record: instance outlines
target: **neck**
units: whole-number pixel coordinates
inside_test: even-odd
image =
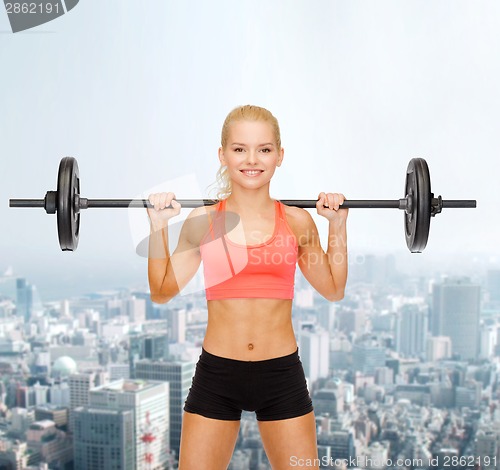
[[[240,211],[249,209],[250,210],[255,210],[260,211],[269,208],[269,207],[273,201],[269,194],[269,186],[256,190],[249,190],[237,187],[233,187],[232,193],[228,198],[228,202],[236,209]]]

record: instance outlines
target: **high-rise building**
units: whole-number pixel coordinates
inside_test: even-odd
[[[472,409],[479,409],[481,398],[481,383],[474,380],[469,380],[462,386],[457,386],[455,390],[455,406],[458,408],[466,407]]]
[[[143,292],[135,291],[131,293],[135,298],[139,299],[143,299],[145,303],[145,306],[146,320],[149,320],[156,319],[155,308],[153,302],[151,301],[151,297],[149,292]]]
[[[16,439],[12,441],[6,441],[2,442],[2,450],[0,453],[0,468],[6,468],[16,470],[22,470],[28,468],[28,461],[32,456],[28,451],[28,447],[27,443]]]
[[[135,451],[134,412],[133,408],[121,410],[87,407],[79,407],[74,410],[75,421],[74,426],[74,470],[108,470],[112,469],[133,470],[140,467],[136,467]]]
[[[169,382],[170,400],[170,448],[178,457],[179,453],[182,419],[184,403],[189,391],[194,373],[195,364],[193,362],[173,361],[153,361],[146,359],[136,362],[136,378],[141,379]]]
[[[58,428],[66,427],[68,423],[68,411],[67,407],[46,404],[35,407],[35,421],[48,420],[53,421]]]
[[[165,468],[170,459],[169,446],[169,407],[164,405],[169,402],[169,384],[165,382],[158,382],[138,380],[120,380],[92,389],[89,396],[89,408],[97,408],[109,410],[134,410],[134,424],[135,468],[148,468],[152,470]]]
[[[375,369],[375,383],[378,385],[386,386],[387,385],[392,385],[394,382],[394,370],[389,367],[385,366],[383,367],[379,367]]]
[[[354,344],[352,349],[353,365],[354,370],[367,374],[374,375],[377,368],[385,366],[385,348],[379,345],[375,340],[368,339],[366,340],[362,340]]]
[[[396,318],[396,348],[397,352],[406,357],[417,357],[425,351],[425,343],[427,332],[427,312],[418,305],[414,304],[407,304],[402,306]]]
[[[50,420],[43,420],[32,423],[27,431],[26,436],[29,451],[33,454],[38,454],[41,461],[52,465],[56,468],[64,468],[73,458],[73,451],[69,437],[63,432],[56,428],[55,423]]]
[[[489,359],[495,355],[495,350],[497,343],[497,325],[481,325],[480,330],[479,353],[479,357],[483,359]]]
[[[318,307],[317,312],[318,325],[327,331],[333,331],[335,326],[335,319],[337,307],[336,303],[323,303]]]
[[[130,337],[129,355],[130,373],[130,378],[135,378],[135,363],[142,359],[149,359],[155,361],[161,360],[167,358],[168,342],[166,333],[160,333],[158,334],[131,334]]]
[[[34,410],[29,410],[25,408],[20,408],[16,407],[11,409],[11,424],[8,431],[17,436],[22,436],[26,432],[29,427],[35,420],[35,414]]]
[[[96,375],[91,372],[87,373],[83,373],[73,374],[69,376],[70,402],[70,421],[69,425],[71,432],[73,429],[74,419],[73,410],[79,407],[85,406],[89,404],[89,393],[91,389],[98,385],[98,381]]]
[[[343,391],[336,389],[328,389],[324,388],[315,391],[312,396],[313,405],[314,405],[315,416],[318,417],[322,415],[326,415],[330,417],[336,418],[338,416],[338,412],[343,410],[342,409],[339,402],[343,403],[341,394]]]
[[[341,429],[322,435],[321,433],[318,437],[318,445],[322,447],[329,447],[331,459],[341,461],[341,460],[348,461],[356,458],[356,452],[354,438],[354,429]]]
[[[450,336],[453,354],[458,354],[462,360],[474,359],[478,358],[479,346],[480,286],[472,283],[468,277],[458,278],[449,278],[443,282],[434,285],[432,294],[433,298],[430,320],[431,326],[431,332],[433,336]]]
[[[437,336],[435,337],[428,337],[426,343],[426,357],[427,361],[431,362],[438,361],[442,359],[446,359],[451,357],[452,352],[451,339],[446,336]]]
[[[483,426],[477,431],[474,443],[474,455],[482,462],[481,469],[488,470],[497,470],[498,459],[500,455],[500,434],[488,426]]]
[[[130,379],[130,364],[126,363],[123,364],[119,363],[114,364],[109,364],[108,369],[110,377],[110,381],[115,381],[121,379]]]
[[[24,278],[18,278],[16,282],[16,311],[18,316],[23,318],[25,323],[29,323],[33,313],[34,299],[34,286],[30,285]]]
[[[10,266],[4,273],[0,273],[0,296],[5,296],[8,298],[13,300],[16,299],[16,284],[17,280],[13,272],[13,270]]]
[[[125,315],[127,315],[129,319],[130,323],[143,323],[146,319],[146,303],[145,299],[141,298],[136,298],[134,295],[129,298],[124,300],[124,305]]]
[[[106,319],[110,319],[114,317],[123,316],[127,317],[130,323],[143,323],[146,319],[146,301],[141,295],[138,299],[136,296],[131,296],[127,298],[115,298],[107,300],[105,304],[105,315]]]
[[[328,331],[313,328],[312,330],[302,328],[299,332],[299,353],[306,377],[310,387],[317,379],[328,377],[329,371],[329,335]]]
[[[366,312],[364,308],[351,309],[339,308],[336,314],[336,318],[337,328],[341,331],[348,335],[353,334],[356,336],[361,336],[365,332],[366,328]]]
[[[184,343],[186,338],[186,309],[177,309],[167,309],[168,331],[168,340],[173,343]]]
[[[500,305],[500,269],[491,269],[493,270],[488,270],[487,275],[487,279],[486,288],[489,295],[489,300],[491,304],[496,305]]]
[[[35,396],[35,405],[42,405],[48,402],[48,396],[49,386],[45,385],[41,385],[38,381],[33,385],[33,389]]]

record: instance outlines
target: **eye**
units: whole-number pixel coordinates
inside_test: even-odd
[[[263,147],[262,152],[266,153],[270,153],[272,150],[269,148],[264,148]]]
[[[239,147],[233,149],[235,150],[233,151],[238,152],[242,152],[243,150],[243,148]]]

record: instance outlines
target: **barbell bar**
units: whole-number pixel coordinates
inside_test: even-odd
[[[430,219],[445,208],[473,208],[477,206],[476,200],[443,200],[441,196],[435,197],[431,190],[429,167],[423,158],[412,158],[408,164],[405,182],[405,197],[397,200],[345,200],[342,208],[365,208],[369,209],[380,208],[398,209],[404,211],[404,227],[407,246],[412,253],[422,252],[427,244],[430,228]],[[59,166],[57,184],[57,191],[48,191],[43,199],[9,199],[9,208],[44,208],[47,214],[57,214],[57,224],[60,247],[64,251],[75,251],[78,245],[80,230],[80,210],[94,208],[153,208],[147,199],[89,199],[80,197],[80,178],[77,160],[72,157],[63,157]],[[177,199],[182,207],[189,208],[212,205],[219,201],[212,199]],[[318,200],[280,200],[283,204],[304,208],[315,208]]]

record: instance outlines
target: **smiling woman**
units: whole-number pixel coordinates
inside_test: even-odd
[[[212,206],[195,208],[184,222],[177,248],[171,256],[168,250],[168,220],[178,214],[181,208],[173,193],[150,194],[149,200],[153,207],[148,209],[151,226],[149,245],[149,280],[152,300],[161,303],[169,301],[188,283],[203,260],[208,314],[208,323],[202,351],[185,405],[182,427],[179,468],[183,470],[199,468],[199,455],[204,455],[205,468],[227,468],[237,438],[242,410],[255,411],[264,447],[273,468],[288,468],[292,456],[307,462],[317,462],[316,434],[313,408],[299,355],[291,318],[295,271],[297,264],[305,277],[318,292],[331,302],[342,299],[347,278],[346,222],[348,209],[340,209],[344,195],[320,192],[316,206],[317,212],[329,220],[327,253],[321,247],[318,232],[312,218],[304,209],[288,206],[270,197],[270,183],[277,168],[282,164],[284,157],[277,120],[267,109],[247,104],[231,111],[224,122],[218,154],[221,166],[218,173],[220,185],[219,202]],[[230,212],[238,214],[239,224],[232,229],[225,215]],[[208,221],[200,224],[196,220]]]
[[[231,123],[246,121],[248,123],[261,123],[265,121],[272,130],[272,135],[268,142],[261,144],[264,148],[262,150],[263,153],[272,152],[273,148],[281,149],[281,140],[279,124],[277,120],[267,109],[255,106],[237,107],[228,114],[223,124],[221,136],[221,149],[228,146],[229,133]],[[217,182],[219,186],[219,190],[217,194],[218,199],[223,199],[227,197],[231,194],[231,180],[228,175],[228,170],[226,165],[222,164],[217,173]],[[245,149],[245,145],[237,142],[233,142],[235,152],[243,152]],[[219,159],[220,157],[220,149],[219,151]]]

